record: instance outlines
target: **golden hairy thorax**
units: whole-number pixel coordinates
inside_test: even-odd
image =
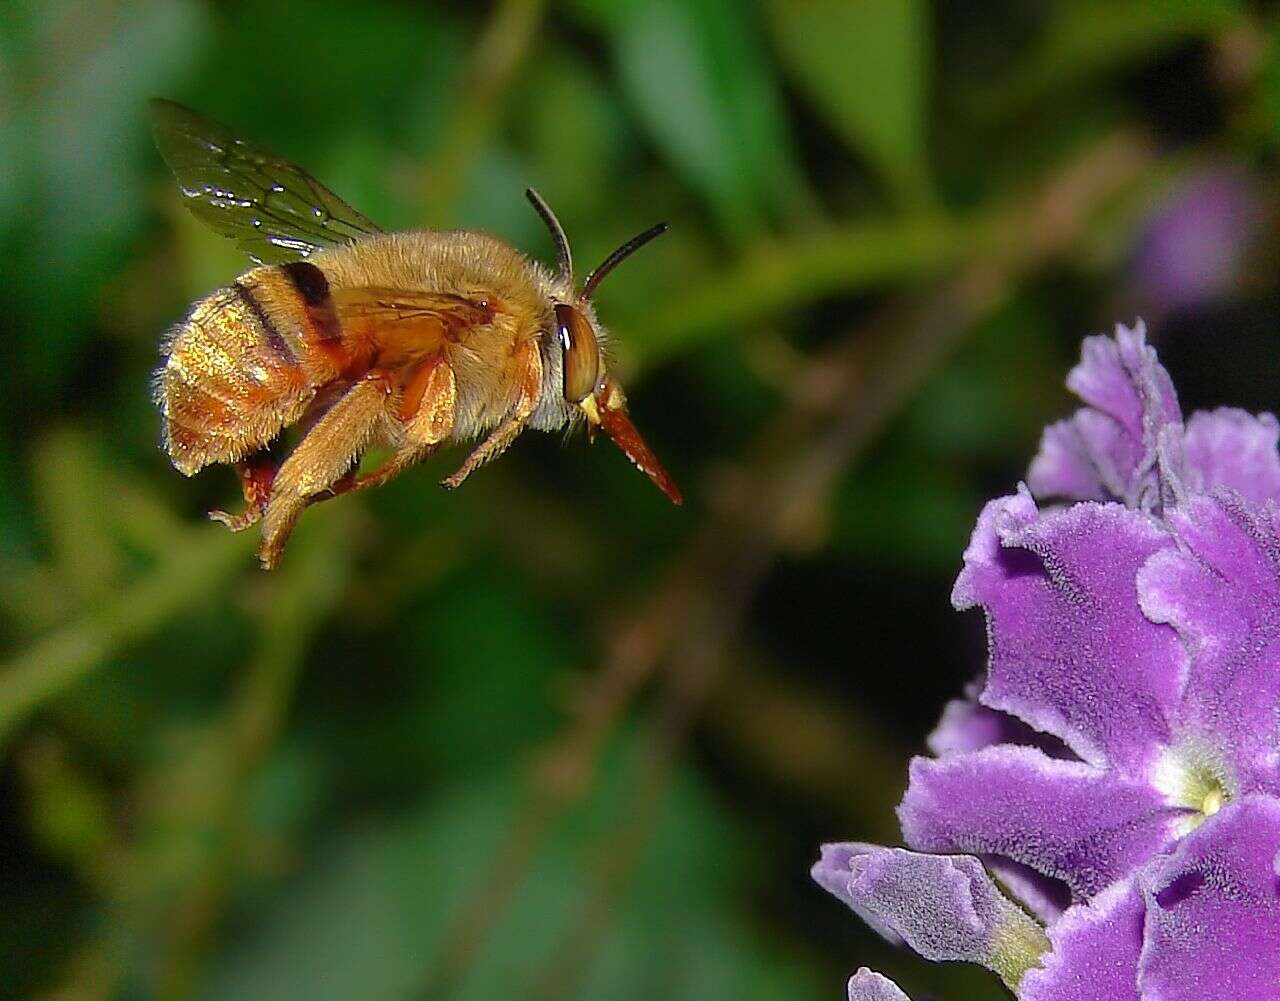
[[[393,368],[416,361],[415,353],[439,349],[456,374],[458,395],[453,441],[468,440],[496,425],[513,406],[519,381],[515,373],[518,345],[539,342],[551,332],[550,275],[503,241],[481,233],[416,231],[374,237],[350,246],[327,249],[309,259],[325,273],[349,337],[356,343],[377,342],[376,365]],[[380,302],[396,301],[395,292],[425,292],[423,310],[437,310],[452,299],[473,305],[456,313],[459,322],[440,324],[432,311],[414,323],[412,296],[400,296],[399,322],[384,323],[385,311],[370,299],[372,290],[389,292]]]

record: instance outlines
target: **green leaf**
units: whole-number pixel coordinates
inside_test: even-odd
[[[1037,45],[1020,54],[1009,73],[996,81],[987,100],[986,116],[1006,119],[1029,113],[1043,102],[1058,101],[1109,73],[1119,72],[1189,39],[1215,35],[1240,14],[1240,0],[1164,0],[1158,4],[1143,0],[1075,0],[1057,6]]]
[[[752,24],[730,0],[697,0],[691,3],[657,0],[628,9],[612,26],[620,81],[649,132],[694,187],[707,199],[726,232],[740,239],[763,227],[769,216],[786,217],[807,211],[809,199],[790,150],[792,146],[779,94]]]
[[[926,160],[926,102],[930,71],[930,35],[927,6],[920,0],[894,0],[880,3],[869,0],[771,0],[769,8],[774,37],[784,64],[816,108],[853,149],[867,157],[907,204],[927,202],[930,184]]]
[[[529,69],[530,85],[519,115],[514,117],[529,153],[530,167],[535,184],[567,226],[574,218],[604,217],[617,201],[613,189],[625,151],[635,146],[635,134],[618,105],[617,96],[597,73],[570,49],[555,47]],[[529,232],[534,233],[537,227],[530,225]]]
[[[305,853],[305,867],[293,877],[260,889],[236,939],[216,957],[203,997],[313,1001],[357,997],[369,1001],[424,996],[441,971],[458,917],[477,902],[499,904],[496,919],[471,946],[476,950],[446,996],[468,1001],[506,997],[516,983],[535,996],[626,1001],[783,998],[805,1001],[825,996],[825,987],[799,971],[779,943],[768,943],[740,917],[748,883],[740,829],[725,816],[704,785],[683,769],[675,774],[652,825],[634,847],[628,843],[635,800],[636,741],[624,740],[601,763],[601,779],[594,794],[539,841],[528,869],[515,868],[507,899],[493,900],[492,874],[522,850],[524,790],[512,774],[465,773],[451,788],[432,788],[428,802],[398,816],[338,830]],[[558,967],[592,909],[603,862],[634,850],[633,864],[622,867],[615,895],[569,967]]]
[[[0,148],[5,149],[5,180],[0,182],[0,251],[5,252],[7,284],[18,324],[40,330],[38,340],[20,344],[23,376],[37,393],[50,391],[71,365],[93,329],[90,315],[104,277],[112,275],[139,221],[144,200],[138,166],[144,128],[144,99],[164,89],[207,36],[207,14],[191,0],[167,3],[152,1],[102,10],[72,31],[74,4],[48,4],[49,10],[19,18],[22,34],[11,37],[0,31],[0,62],[10,62],[16,99],[0,120]]]
[[[1280,142],[1280,25],[1276,25],[1269,31],[1266,48],[1267,52],[1261,76],[1258,98],[1258,104],[1263,130],[1273,144]]]

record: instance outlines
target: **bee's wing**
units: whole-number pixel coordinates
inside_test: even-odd
[[[149,102],[153,129],[159,151],[177,179],[187,207],[199,219],[220,234],[231,238],[259,264],[300,260],[321,247],[349,242],[379,232],[379,228],[300,168],[241,139],[225,127],[178,104],[158,99]]]
[[[449,293],[367,286],[336,288],[332,290],[332,301],[344,332],[354,337],[371,336],[385,343],[402,345],[409,350],[424,351],[450,336],[463,341],[470,327],[493,322],[493,310],[487,300],[476,300]]]

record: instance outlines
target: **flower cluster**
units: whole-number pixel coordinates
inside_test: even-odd
[[[899,813],[907,850],[856,844],[825,845],[813,877],[880,931],[931,959],[979,962],[996,972],[1021,1001],[1198,1001],[1205,998],[1280,999],[1280,506],[1280,427],[1274,417],[1227,409],[1182,417],[1174,388],[1139,326],[1088,340],[1067,384],[1087,404],[1070,419],[1049,427],[1019,492],[987,504],[978,521],[952,596],[957,609],[983,608],[988,624],[989,660],[984,677],[946,711],[928,743],[933,756],[915,758]],[[850,999],[906,998],[891,981],[863,969],[849,983]]]

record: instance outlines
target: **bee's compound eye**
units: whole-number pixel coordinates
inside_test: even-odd
[[[593,392],[599,379],[600,369],[600,355],[598,342],[590,323],[576,307],[560,303],[555,309],[558,332],[563,352],[563,386],[565,399],[571,403],[579,403]]]

